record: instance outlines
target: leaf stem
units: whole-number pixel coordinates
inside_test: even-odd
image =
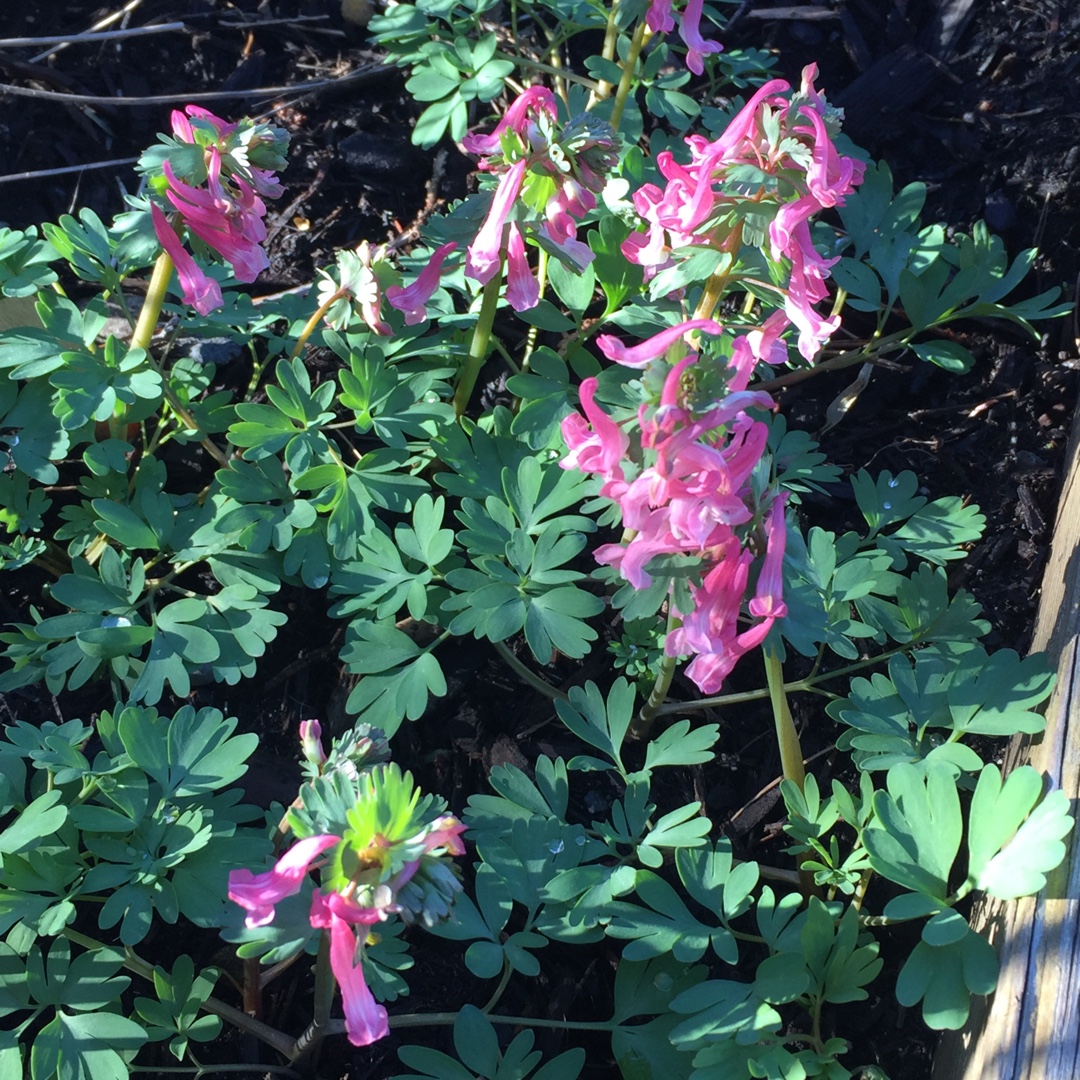
[[[294,1040],[282,1032],[211,996],[201,1004],[202,1009],[218,1016],[270,1046],[284,1057],[287,1057],[294,1044]],[[124,951],[124,968],[153,983],[154,967],[136,954],[129,946]],[[89,950],[97,950],[107,948],[105,943],[69,928],[62,930],[63,936]]]
[[[648,699],[632,722],[630,728],[631,737],[641,739],[647,737],[651,728],[663,705],[670,687],[679,658],[665,655],[661,662],[655,683]],[[681,619],[676,612],[673,604],[669,603],[668,619],[665,638],[681,626]]]
[[[529,669],[522,661],[518,659],[502,641],[493,643],[496,650],[505,663],[524,681],[545,696],[553,700],[569,700],[567,694],[551,685],[540,676]]]
[[[805,782],[805,770],[803,764],[803,755],[798,734],[795,728],[783,679],[783,669],[778,654],[770,649],[764,649],[763,656],[783,775],[795,783],[801,792]]]

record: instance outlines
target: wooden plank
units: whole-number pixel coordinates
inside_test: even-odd
[[[1041,894],[1005,904],[985,899],[974,910],[971,924],[988,935],[1000,954],[1002,970],[997,992],[989,999],[975,998],[969,1024],[960,1032],[944,1034],[935,1061],[933,1080],[1076,1080],[1080,1075],[1080,848],[1075,831],[1067,838],[1068,854]],[[1080,798],[1080,412],[1074,418],[1066,480],[1060,500],[1052,548],[1044,578],[1032,649],[1049,653],[1059,677],[1047,711],[1047,729],[1040,738],[1015,738],[1006,757],[1006,769],[1026,760],[1048,776],[1049,783],[1064,790],[1076,810]]]

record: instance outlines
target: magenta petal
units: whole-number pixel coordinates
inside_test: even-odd
[[[385,295],[391,306],[405,313],[405,321],[407,325],[415,325],[427,318],[426,305],[438,287],[443,263],[447,255],[457,247],[456,243],[450,242],[440,246],[433,254],[430,260],[412,284],[407,287],[392,286],[387,289]]]
[[[534,308],[539,302],[540,296],[539,285],[529,265],[523,238],[519,229],[515,223],[510,223],[507,244],[507,281],[506,298],[511,307],[518,312]]]
[[[232,871],[228,878],[228,897],[249,912],[244,924],[251,928],[265,925],[273,921],[275,905],[283,899],[298,892],[312,862],[324,851],[340,842],[340,836],[318,835],[301,840],[282,856],[271,870],[257,875],[243,868]]]
[[[334,910],[333,899],[342,899],[335,894],[327,896],[315,893],[311,911],[311,922],[313,926],[330,929],[330,966],[341,990],[348,1039],[353,1045],[359,1047],[368,1045],[386,1036],[389,1032],[387,1010],[377,1003],[364,978],[362,964],[356,961],[357,941],[350,924]]]
[[[164,250],[170,257],[176,269],[184,301],[194,307],[199,314],[205,315],[224,304],[219,284],[204,273],[198,266],[169,223],[165,213],[152,203],[151,214],[156,235]]]
[[[605,357],[632,368],[643,368],[649,361],[664,355],[668,349],[689,331],[700,330],[713,335],[722,333],[722,326],[711,319],[693,319],[666,329],[633,347],[627,347],[617,338],[612,335],[599,335],[595,341]]]
[[[486,285],[499,271],[501,264],[504,227],[513,204],[519,193],[524,177],[527,161],[523,159],[514,164],[500,179],[486,219],[466,254],[466,276]]]

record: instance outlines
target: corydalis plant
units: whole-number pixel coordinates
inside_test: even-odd
[[[312,929],[326,932],[329,947],[319,960],[328,964],[341,991],[348,1037],[355,1046],[365,1046],[388,1033],[387,1010],[376,1002],[363,974],[363,950],[368,931],[355,931],[384,921],[392,914],[430,926],[448,916],[460,883],[453,869],[440,856],[464,854],[463,824],[451,815],[437,813],[435,800],[422,796],[410,777],[392,764],[375,763],[386,749],[380,732],[359,730],[325,754],[317,720],[301,724],[301,748],[311,780],[286,818],[298,841],[267,871],[256,874],[244,867],[229,874],[229,897],[246,911],[245,925],[252,930],[274,922],[277,904],[301,891],[313,871],[319,871],[320,887],[312,892],[308,919]],[[308,801],[320,808],[313,816]]]

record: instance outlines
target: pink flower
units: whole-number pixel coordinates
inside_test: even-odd
[[[503,117],[493,131],[488,135],[468,134],[462,140],[461,145],[467,152],[483,156],[494,154],[501,149],[501,135],[509,129],[520,135],[527,135],[530,124],[528,113],[533,110],[546,112],[553,119],[557,112],[554,94],[548,89],[542,86],[534,85],[526,89],[507,110]]]
[[[436,249],[430,260],[413,283],[409,287],[391,286],[386,291],[386,297],[391,306],[405,313],[405,324],[414,326],[427,318],[426,305],[438,287],[443,263],[447,255],[457,247],[457,243],[449,242]]]
[[[371,925],[385,916],[376,909],[362,909],[353,907],[337,893],[325,894],[317,892],[313,895],[310,919],[312,927],[330,930],[330,967],[340,988],[348,1038],[355,1047],[366,1046],[386,1036],[389,1031],[387,1010],[376,1001],[364,978],[362,964],[356,960],[357,940],[351,924]]]
[[[687,68],[696,75],[703,74],[703,59],[704,55],[722,51],[722,46],[719,42],[706,41],[701,37],[700,22],[703,11],[704,0],[689,0],[683,13],[680,34],[688,48],[687,61]]]
[[[152,203],[151,214],[155,232],[162,247],[171,259],[176,269],[184,301],[193,306],[200,315],[206,315],[223,304],[223,298],[219,284],[204,273],[184,246],[161,209]]]
[[[507,277],[506,298],[511,307],[518,312],[533,308],[539,303],[540,295],[539,285],[529,265],[523,238],[517,224],[512,222],[508,225],[507,248]]]
[[[642,368],[650,361],[664,355],[668,349],[687,333],[694,330],[700,330],[710,334],[718,334],[722,332],[722,326],[710,319],[693,319],[666,329],[633,347],[627,347],[617,338],[612,335],[599,335],[595,341],[605,357],[632,368]]]
[[[673,0],[652,0],[646,16],[646,22],[650,30],[656,33],[667,33],[675,28],[675,22],[672,11],[673,5]]]
[[[606,479],[617,478],[621,480],[623,475],[619,464],[624,457],[629,445],[628,435],[593,401],[599,382],[594,378],[585,378],[579,389],[579,397],[588,422],[578,413],[572,413],[562,420],[563,437],[570,452],[560,463],[562,468],[601,474]]]
[[[767,544],[766,555],[759,575],[755,597],[748,604],[752,615],[770,620],[787,616],[787,607],[782,598],[783,586],[782,571],[786,542],[786,525],[784,509],[787,494],[781,494],[774,499],[766,522]]]
[[[221,182],[221,157],[216,148],[209,148],[207,190],[192,187],[177,178],[168,160],[163,163],[163,171],[168,183],[167,197],[181,215],[186,227],[231,265],[237,280],[246,283],[254,281],[261,272],[269,266],[269,260],[260,245],[267,235],[263,220],[265,205],[251,186],[239,177],[232,178],[239,194],[235,197],[226,192]]]
[[[504,226],[521,188],[527,164],[524,158],[513,164],[508,171],[501,176],[486,219],[466,253],[466,275],[485,285],[501,270]]]
[[[324,851],[340,843],[340,836],[318,835],[299,841],[282,856],[270,871],[257,875],[245,868],[230,871],[228,882],[228,897],[249,912],[244,924],[251,928],[269,924],[274,918],[275,906],[279,901],[298,892],[312,864]]]

